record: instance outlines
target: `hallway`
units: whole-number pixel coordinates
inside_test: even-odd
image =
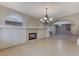
[[[73,55],[78,55],[79,57],[79,48],[76,44],[76,37],[75,36],[67,35],[53,35],[55,36],[51,36],[53,37],[49,39],[44,39],[30,40],[29,42],[25,43],[25,44],[10,48],[1,50],[0,53],[0,55],[5,56],[56,56],[63,55],[61,56],[66,55],[68,56]]]

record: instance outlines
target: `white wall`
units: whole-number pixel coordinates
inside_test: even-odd
[[[51,26],[47,26],[47,36],[50,37],[50,33],[48,32],[52,31],[52,35],[56,33],[55,25],[53,23]]]
[[[52,34],[55,34],[56,32],[56,30],[55,25],[50,26],[52,27]]]
[[[9,47],[20,44],[25,43],[27,41],[26,36],[26,29],[24,28],[16,28],[4,27],[5,28],[1,27],[0,30],[0,49]]]

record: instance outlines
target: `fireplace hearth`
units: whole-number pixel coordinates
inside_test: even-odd
[[[32,40],[37,39],[37,33],[29,33],[29,40]]]

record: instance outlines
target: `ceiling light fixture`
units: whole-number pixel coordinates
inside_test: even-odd
[[[44,18],[40,19],[40,23],[41,22],[46,25],[50,25],[55,22],[58,21],[54,18],[49,18],[49,16],[47,14],[47,9],[49,8],[46,8],[46,14]]]

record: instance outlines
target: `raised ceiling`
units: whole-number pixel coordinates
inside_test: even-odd
[[[41,17],[45,15],[45,8],[48,8],[48,15],[51,17],[55,16],[53,17],[59,17],[72,14],[74,13],[78,13],[79,11],[79,3],[77,2],[0,2],[0,5],[13,9],[27,14],[30,15],[37,17]]]

